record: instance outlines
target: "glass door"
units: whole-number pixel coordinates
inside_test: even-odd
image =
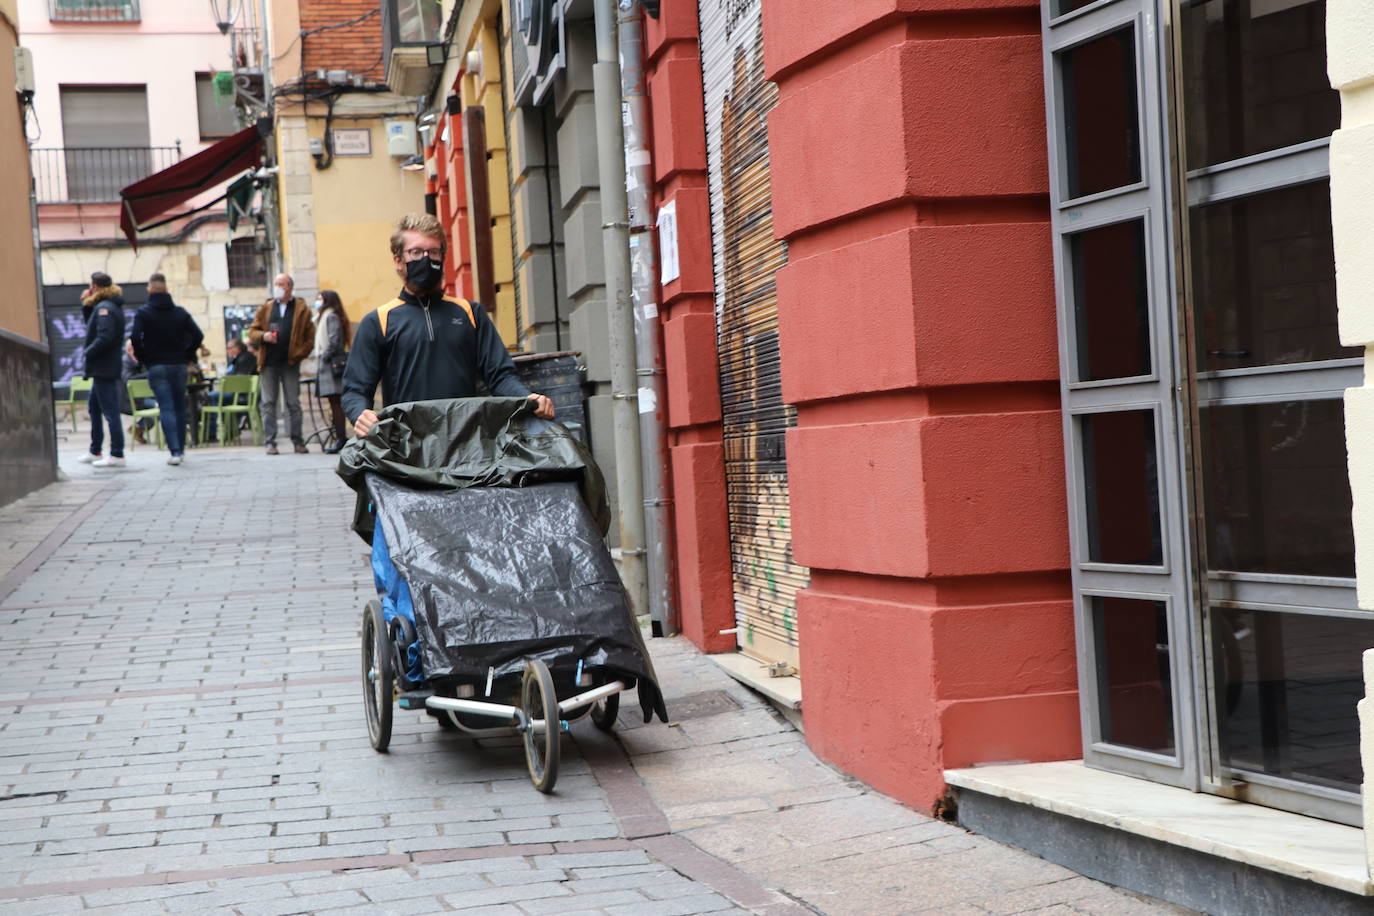
[[[1185,173],[1178,189],[1183,270],[1184,383],[1191,389],[1193,538],[1201,584],[1198,633],[1203,679],[1201,742],[1207,749],[1203,786],[1218,793],[1357,824],[1361,768],[1355,703],[1364,694],[1359,653],[1374,645],[1374,616],[1356,609],[1350,491],[1346,471],[1342,390],[1362,383],[1362,351],[1341,347],[1337,335],[1327,151],[1330,133],[1339,125],[1339,97],[1326,80],[1325,0],[1175,0],[1174,101]]]
[[[1154,0],[1047,0],[1043,7],[1061,371],[1085,761],[1097,766],[1194,789],[1198,784],[1191,636],[1195,620],[1190,598],[1184,480],[1181,470],[1172,266],[1169,245],[1170,180],[1166,169],[1159,36]]]
[[[1085,761],[1093,766],[1350,823],[1359,823],[1360,767],[1356,703],[1363,693],[1361,652],[1374,646],[1374,617],[1355,603],[1351,501],[1345,464],[1344,388],[1361,385],[1362,353],[1338,342],[1328,176],[1328,138],[1339,122],[1339,99],[1326,80],[1325,0],[1042,0],[1046,91],[1065,439]]]

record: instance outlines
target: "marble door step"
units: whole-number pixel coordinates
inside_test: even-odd
[[[1089,768],[1079,761],[998,765],[945,771],[946,782],[957,789],[987,795],[1277,873],[1359,895],[1372,895],[1364,833],[1362,829]]]

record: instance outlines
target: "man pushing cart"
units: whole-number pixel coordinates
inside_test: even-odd
[[[614,726],[621,692],[636,686],[644,717],[667,715],[642,638],[603,539],[610,520],[602,478],[585,446],[556,422],[550,399],[525,389],[503,344],[480,305],[440,295],[446,249],[442,227],[432,215],[404,216],[391,240],[393,262],[405,285],[401,296],[363,318],[343,378],[343,405],[357,436],[342,452],[338,472],[357,493],[354,529],[371,544],[377,598],[363,610],[364,696],[371,742],[379,752],[389,745],[393,704],[429,712],[441,725],[475,735],[520,734],[533,784],[550,792],[558,775],[559,735],[571,720],[587,714],[604,730]],[[378,413],[370,409],[379,382],[385,407]],[[476,399],[478,377],[497,398]]]

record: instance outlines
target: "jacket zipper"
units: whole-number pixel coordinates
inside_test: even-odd
[[[430,314],[430,305],[426,302],[423,306],[427,325],[428,335],[429,342],[433,342],[435,340],[435,336]]]

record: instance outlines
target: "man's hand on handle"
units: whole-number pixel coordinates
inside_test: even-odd
[[[377,424],[378,420],[377,414],[370,409],[366,409],[359,414],[355,421],[354,426],[354,433],[359,438],[365,438],[372,428]]]
[[[354,424],[354,433],[359,438],[365,438],[371,430],[378,422],[378,415],[370,409],[365,409],[358,416]],[[552,402],[548,397],[538,394],[530,394],[529,399],[535,403],[535,415],[542,419],[553,419],[555,415],[555,408]]]
[[[539,394],[530,394],[529,399],[535,403],[535,416],[542,419],[551,420],[555,418],[555,408],[551,400],[546,396]]]

